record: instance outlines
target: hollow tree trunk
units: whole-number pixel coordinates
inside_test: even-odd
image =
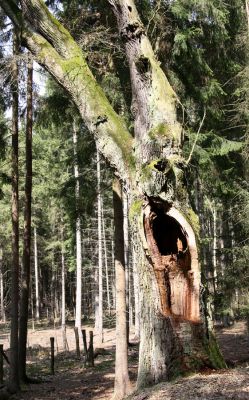
[[[23,381],[27,380],[26,371],[26,349],[27,343],[29,302],[30,286],[30,274],[31,252],[31,205],[32,183],[32,145],[33,103],[33,63],[31,60],[28,65],[27,86],[27,109],[26,132],[26,170],[25,193],[24,227],[24,236],[23,259],[23,266],[21,284],[20,312],[19,327],[19,371],[20,379]]]
[[[197,249],[193,227],[198,231],[198,221],[189,204],[187,192],[184,186],[184,174],[188,165],[182,156],[181,150],[183,139],[182,129],[177,119],[176,107],[178,100],[155,56],[144,26],[140,19],[133,0],[108,0],[117,18],[119,31],[124,41],[130,71],[133,102],[135,140],[129,133],[121,118],[116,114],[88,68],[84,55],[65,28],[51,15],[41,0],[22,0],[22,15],[14,2],[1,0],[1,4],[17,26],[22,30],[23,43],[33,52],[39,63],[45,67],[69,93],[77,106],[89,130],[95,137],[99,151],[108,159],[122,180],[131,200],[132,224],[140,239],[141,256],[137,265],[141,289],[141,340],[138,383],[142,385],[159,381],[175,373],[181,364],[185,370],[204,363],[220,366],[224,364],[212,337],[208,332],[204,317],[200,312],[200,268],[197,255]]]

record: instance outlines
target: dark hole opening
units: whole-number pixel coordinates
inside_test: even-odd
[[[132,7],[130,6],[128,6],[128,10],[131,12],[132,11]]]
[[[163,208],[158,208],[155,210],[154,208],[154,216],[152,226],[153,231],[153,235],[157,244],[159,251],[163,256],[165,255],[176,254],[180,258],[183,256],[184,252],[187,248],[187,240],[185,235],[180,224],[172,217],[166,214]]]

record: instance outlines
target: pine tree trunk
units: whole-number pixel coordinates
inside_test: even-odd
[[[66,298],[65,283],[66,279],[65,260],[64,237],[64,234],[63,219],[61,221],[61,240],[62,244],[61,253],[61,325],[63,341],[63,351],[67,351],[68,349],[67,339],[66,334]]]
[[[74,123],[73,130],[74,155],[74,166],[75,188],[76,212],[76,299],[75,322],[75,327],[77,327],[80,333],[81,331],[82,305],[82,247],[81,240],[82,242],[81,233],[81,221],[79,207],[80,194],[79,171],[78,160],[77,145],[78,141],[77,136],[77,130],[76,123]]]
[[[129,230],[128,209],[128,197],[126,193],[123,193],[123,213],[124,221],[123,219],[124,240],[124,248],[125,264],[125,268],[126,290],[126,318],[127,336],[127,340],[129,344],[130,321],[129,311],[129,283],[130,285],[129,279],[129,275],[130,271],[129,266],[130,259],[129,258]]]
[[[133,288],[134,294],[135,322],[135,338],[139,340],[140,334],[140,310],[139,291],[139,280],[137,268],[138,261],[138,257],[137,250],[133,244],[133,258],[132,262],[133,270],[132,269],[133,277]]]
[[[95,301],[95,324],[97,339],[98,342],[101,343],[103,342],[103,248],[102,225],[102,219],[101,210],[102,206],[101,185],[101,178],[100,155],[97,149],[97,160],[96,158],[97,166],[97,202],[98,224],[98,270],[96,274],[97,279],[97,283]]]
[[[107,250],[107,246],[105,230],[105,223],[104,214],[103,203],[103,199],[101,199],[101,210],[102,228],[102,232],[104,249],[104,253],[105,269],[106,281],[106,285],[107,303],[109,316],[111,313],[111,309],[110,294],[109,275],[108,267]]]
[[[6,319],[5,313],[4,302],[4,289],[3,272],[3,251],[1,247],[0,248],[0,305],[1,321],[5,323]]]
[[[36,320],[39,320],[40,318],[40,305],[39,286],[39,277],[38,260],[37,241],[37,230],[35,226],[34,229],[34,258],[35,276],[35,296],[36,314]]]
[[[245,4],[247,19],[247,27],[249,33],[249,4],[248,0],[245,0]]]
[[[115,370],[115,376],[114,399],[116,400],[121,399],[127,395],[131,390],[128,372],[128,350],[126,316],[126,287],[125,264],[124,254],[125,250],[124,243],[123,216],[122,197],[122,191],[120,183],[116,178],[113,184],[113,197],[114,223],[115,259],[116,305],[116,347]]]
[[[23,259],[23,267],[21,283],[20,313],[19,326],[19,374],[22,381],[27,381],[26,370],[26,350],[27,344],[28,322],[29,301],[30,287],[30,274],[31,252],[31,215],[32,181],[32,136],[33,114],[33,87],[32,89],[33,81],[33,64],[31,60],[28,66],[27,85],[27,111],[26,134],[26,171],[25,194],[24,226],[24,236]]]
[[[18,71],[18,67],[16,59],[14,58],[12,70],[12,83],[11,87],[12,93],[12,258],[11,281],[11,322],[10,345],[10,365],[9,388],[11,392],[16,392],[19,388],[19,369],[18,332],[18,316],[19,294],[19,187],[18,152],[18,118],[19,106]],[[13,53],[15,58],[18,54],[19,50],[18,35],[16,31],[13,32]]]

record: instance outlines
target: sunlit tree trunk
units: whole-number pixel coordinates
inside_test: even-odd
[[[39,271],[38,260],[37,241],[37,230],[35,226],[34,229],[34,260],[35,278],[35,299],[36,311],[35,316],[36,314],[36,320],[39,320],[40,318],[40,304],[39,285]]]
[[[79,209],[80,191],[79,172],[77,142],[78,144],[77,133],[77,127],[74,121],[73,130],[74,157],[74,166],[75,188],[76,212],[76,299],[75,322],[75,328],[78,328],[79,332],[81,331],[82,306],[82,255],[81,222],[80,213]]]
[[[1,247],[0,248],[0,307],[1,319],[4,323],[6,319],[5,313],[4,302],[4,288],[3,271],[3,251]]]
[[[26,371],[26,355],[27,339],[28,323],[29,301],[30,287],[31,241],[31,216],[32,182],[32,139],[33,117],[33,63],[31,60],[28,65],[27,86],[27,107],[26,130],[26,168],[25,191],[24,229],[23,263],[21,283],[20,313],[19,328],[19,371],[20,379],[23,381],[27,380]]]
[[[130,281],[129,277],[130,271],[129,266],[130,262],[129,251],[129,233],[128,206],[128,197],[126,193],[123,193],[123,214],[124,220],[123,224],[124,236],[124,248],[125,264],[125,268],[126,290],[126,318],[127,336],[128,344],[129,342],[130,321],[129,310],[129,299],[130,295],[129,290]]]
[[[97,336],[97,340],[101,343],[103,342],[103,248],[102,225],[102,215],[101,211],[102,207],[101,184],[101,174],[100,157],[98,149],[97,152],[97,156],[96,160],[97,166],[97,205],[98,227],[98,270],[96,274],[96,282],[97,286],[95,290],[96,290],[95,301],[95,327]]]
[[[63,341],[63,349],[64,351],[68,350],[68,347],[66,335],[66,304],[65,299],[66,301],[65,295],[66,297],[65,288],[66,275],[65,266],[65,257],[64,238],[64,234],[63,219],[61,222],[61,325]]]
[[[107,247],[106,236],[106,232],[104,214],[103,203],[103,199],[101,199],[101,213],[102,225],[102,229],[104,253],[105,268],[106,284],[106,290],[107,300],[108,312],[110,316],[111,311],[110,292],[109,275],[108,266]]]
[[[132,261],[133,271],[132,269],[133,275],[133,281],[134,301],[134,305],[135,311],[134,309],[135,319],[135,338],[139,340],[140,332],[140,314],[139,295],[139,280],[137,268],[138,258],[137,249],[135,248],[135,244],[133,244],[133,250],[132,255],[133,253]]]
[[[126,287],[125,264],[125,259],[124,255],[125,253],[124,236],[123,223],[124,219],[123,215],[122,196],[122,191],[120,183],[116,178],[113,184],[113,198],[114,220],[114,231],[115,253],[115,265],[116,299],[116,346],[115,369],[115,376],[114,399],[116,400],[121,399],[127,395],[131,390],[128,372],[128,354],[126,308]]]

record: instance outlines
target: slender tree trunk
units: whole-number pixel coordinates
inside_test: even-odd
[[[129,344],[129,333],[130,329],[129,312],[129,283],[130,285],[129,278],[129,271],[130,273],[129,266],[129,230],[128,209],[128,197],[126,193],[123,193],[123,213],[124,221],[123,219],[124,239],[124,248],[125,264],[125,268],[126,290],[126,318],[127,336],[127,340]]]
[[[11,322],[10,345],[11,352],[10,355],[10,366],[9,387],[11,392],[16,392],[19,388],[19,374],[18,363],[19,359],[18,344],[18,316],[19,294],[19,191],[19,181],[18,158],[18,119],[19,103],[18,99],[19,95],[18,80],[18,67],[17,60],[14,58],[12,70],[12,83],[11,87],[12,93],[12,258],[11,281]],[[18,54],[19,50],[18,35],[16,31],[13,32],[13,53],[15,58]]]
[[[124,219],[123,215],[122,196],[122,189],[119,181],[115,178],[113,185],[113,198],[114,220],[114,231],[115,229],[114,238],[115,244],[114,246],[115,250],[116,294],[116,347],[115,370],[115,376],[114,399],[116,400],[121,399],[130,393],[131,389],[128,372],[128,353],[127,332],[126,309],[126,287],[125,264],[124,252],[125,253],[123,223]]]
[[[96,287],[95,308],[95,325],[97,337],[98,342],[103,343],[103,251],[102,244],[103,246],[102,229],[102,219],[101,210],[102,206],[101,195],[101,175],[100,160],[100,156],[98,150],[97,151],[97,199],[98,221],[98,270],[97,275],[98,279],[97,280],[98,286]]]
[[[217,208],[214,201],[212,209],[213,221],[213,247],[212,251],[213,255],[213,279],[214,295],[215,295],[217,288],[217,242]]]
[[[40,318],[40,305],[39,286],[39,275],[38,260],[37,241],[37,230],[35,226],[34,229],[34,258],[35,276],[35,295],[36,313],[36,320],[39,320]]]
[[[77,144],[78,141],[77,136],[77,129],[76,124],[74,121],[73,130],[74,156],[74,166],[75,188],[76,210],[76,300],[75,323],[75,328],[78,328],[79,332],[81,332],[82,305],[82,252],[81,241],[82,243],[81,234],[81,221],[79,209],[80,192],[79,173],[78,161]]]
[[[101,199],[101,211],[102,229],[103,240],[104,250],[104,256],[105,266],[106,282],[106,286],[107,300],[108,312],[110,316],[111,311],[110,294],[109,275],[108,267],[107,250],[107,246],[105,228],[104,210],[103,207],[103,199]]]
[[[4,303],[4,290],[3,273],[3,251],[1,247],[0,248],[0,306],[1,320],[5,323],[6,318],[5,314]]]
[[[245,4],[247,19],[247,29],[249,33],[249,1],[247,0],[245,0]]]
[[[139,280],[137,268],[138,259],[137,250],[133,244],[133,286],[134,296],[135,316],[135,338],[139,340],[140,334],[140,315],[139,296]]]
[[[112,249],[112,277],[111,284],[112,294],[112,298],[113,302],[112,302],[114,310],[115,308],[116,310],[116,296],[115,279],[115,256],[114,245],[114,241],[113,239],[111,243]],[[113,235],[114,237],[114,227],[112,227]]]
[[[68,347],[66,335],[66,315],[65,294],[65,281],[66,277],[65,264],[65,259],[64,238],[64,234],[63,219],[61,222],[61,239],[62,243],[61,254],[61,325],[63,341],[63,351],[67,351]]]
[[[27,110],[26,133],[26,171],[25,194],[24,227],[24,236],[23,259],[23,265],[21,285],[20,311],[19,330],[19,376],[22,381],[27,381],[26,370],[26,350],[27,344],[28,322],[29,301],[30,285],[30,274],[31,252],[31,215],[32,181],[32,141],[33,109],[33,87],[32,89],[33,81],[33,64],[31,60],[28,65],[27,86]]]

